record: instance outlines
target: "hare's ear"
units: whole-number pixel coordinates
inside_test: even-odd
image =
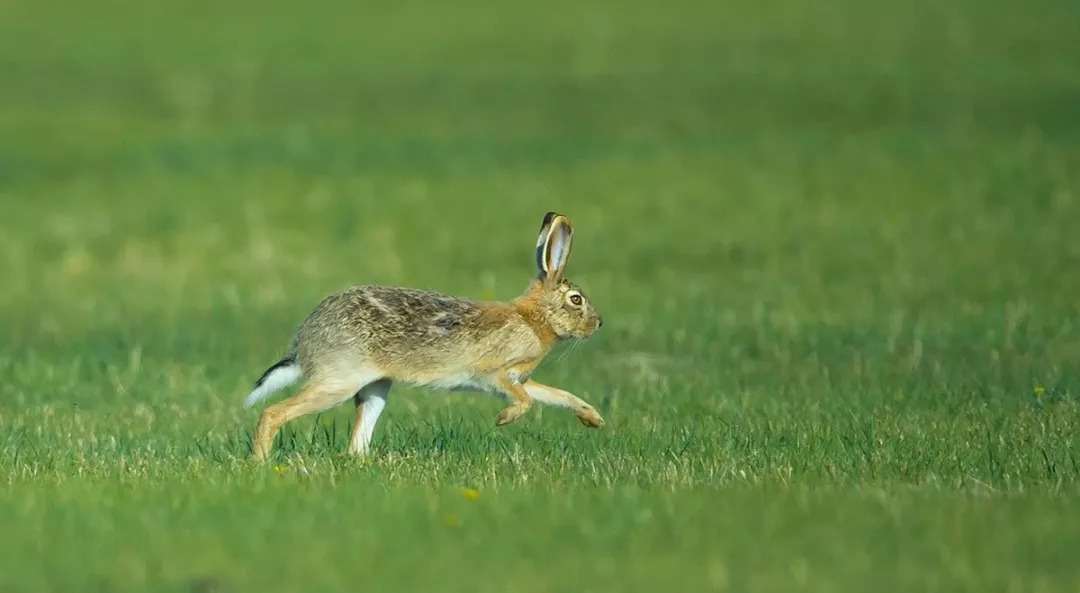
[[[548,280],[559,280],[563,277],[565,266],[570,254],[573,230],[569,218],[554,212],[548,212],[544,218],[537,244],[537,265],[541,277]]]
[[[545,260],[546,246],[553,219],[558,215],[554,212],[548,212],[543,219],[536,245],[536,262],[539,273],[541,277],[546,275],[547,271]]]

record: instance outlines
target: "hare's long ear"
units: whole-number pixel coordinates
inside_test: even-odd
[[[544,218],[537,244],[537,263],[540,277],[552,281],[561,280],[564,274],[565,266],[570,254],[573,230],[570,220],[565,216],[550,211]]]
[[[547,270],[545,261],[546,245],[548,241],[548,237],[553,219],[558,215],[554,212],[548,212],[543,219],[536,245],[536,262],[539,274],[542,277],[547,274]]]

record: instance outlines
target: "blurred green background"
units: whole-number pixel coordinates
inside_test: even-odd
[[[648,591],[1077,590],[1080,586],[1080,411],[1080,273],[1080,4],[1064,0],[908,2],[517,2],[37,2],[0,0],[0,328],[0,591]],[[376,432],[374,457],[360,462],[344,454],[352,411],[348,406],[289,424],[270,465],[246,461],[257,412],[240,406],[253,380],[284,351],[293,329],[324,295],[355,283],[399,283],[480,298],[512,298],[532,276],[535,232],[546,210],[566,212],[577,226],[570,273],[606,316],[604,329],[577,349],[554,353],[536,375],[597,405],[609,425],[588,432],[565,410],[536,408],[513,426],[495,430],[496,399],[396,387]]]

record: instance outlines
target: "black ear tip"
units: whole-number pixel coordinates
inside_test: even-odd
[[[558,212],[550,211],[545,214],[542,222],[542,226],[546,226],[550,224],[555,217],[558,216]]]

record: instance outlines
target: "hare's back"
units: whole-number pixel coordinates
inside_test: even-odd
[[[387,352],[400,353],[441,346],[460,340],[474,330],[483,314],[483,306],[477,302],[440,293],[416,289],[373,285],[354,287],[326,298],[312,313],[301,328],[301,341],[325,348],[349,347],[371,355]]]

